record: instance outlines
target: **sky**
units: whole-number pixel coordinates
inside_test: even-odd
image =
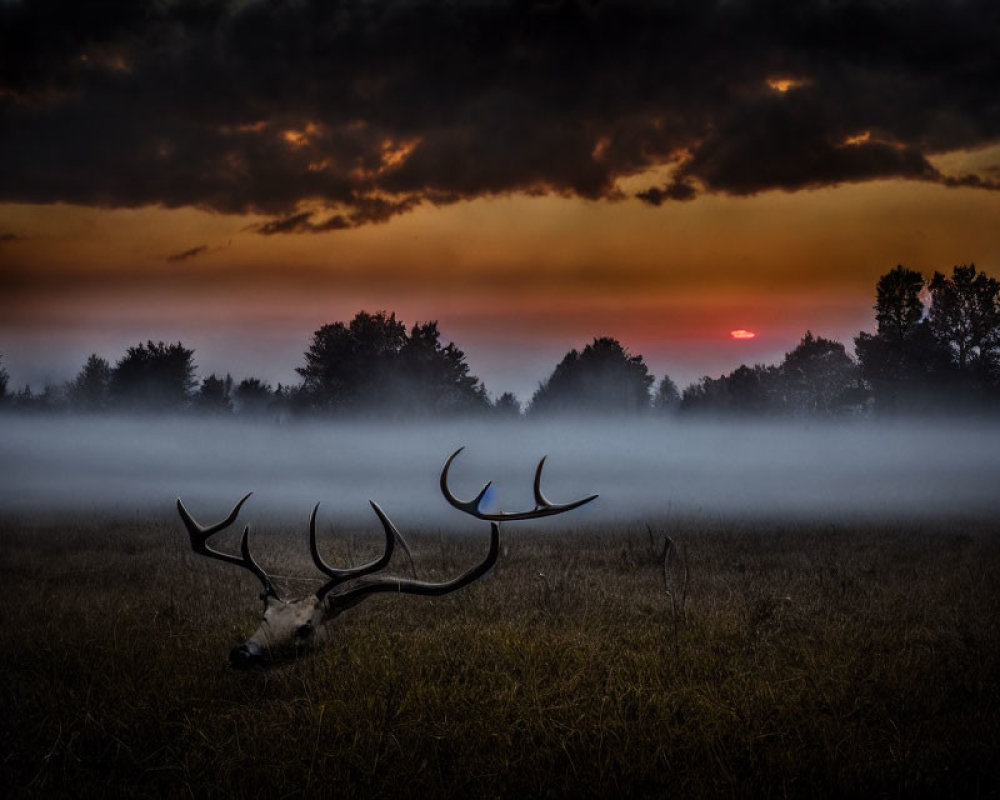
[[[874,282],[898,262],[929,275],[969,261],[996,277],[1000,271],[1000,6],[991,0],[948,2],[625,0],[617,2],[414,1],[125,0],[92,4],[54,0],[0,0],[0,354],[14,386],[67,380],[93,351],[114,362],[128,346],[151,338],[193,346],[201,376],[216,372],[292,383],[313,330],[361,311],[392,310],[407,323],[437,319],[444,337],[459,344],[493,396],[510,389],[526,401],[567,350],[610,335],[680,385],[748,363],[776,363],[808,330],[846,343],[873,324]],[[754,339],[731,339],[735,328],[756,331]]]

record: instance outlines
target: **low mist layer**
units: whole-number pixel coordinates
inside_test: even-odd
[[[1000,426],[910,423],[879,426],[869,422],[836,425],[667,423],[661,421],[419,424],[366,423],[267,425],[234,422],[0,417],[0,512],[77,515],[95,513],[168,515],[178,495],[203,520],[220,519],[245,492],[256,492],[240,517],[251,524],[305,520],[313,504],[321,501],[320,519],[326,524],[374,520],[366,501],[374,498],[402,528],[467,526],[476,524],[446,504],[437,481],[446,456],[465,445],[451,471],[451,486],[458,496],[472,497],[488,479],[494,482],[483,507],[512,511],[532,506],[531,482],[538,458],[548,454],[542,489],[552,502],[565,502],[595,492],[599,500],[558,520],[530,524],[547,526],[688,516],[731,519],[756,518],[830,520],[995,514],[1000,508]]]

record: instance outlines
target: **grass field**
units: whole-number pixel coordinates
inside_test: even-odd
[[[1000,794],[1000,523],[864,526],[725,525],[681,520],[652,525],[653,543],[644,523],[601,530],[504,527],[501,560],[489,577],[445,599],[378,595],[338,620],[334,642],[306,657],[271,669],[240,674],[226,667],[227,650],[255,627],[259,587],[246,572],[191,555],[178,520],[41,522],[10,518],[0,521],[0,573],[3,577],[1,781],[10,796],[529,797],[871,796],[982,797]],[[478,536],[409,535],[421,577],[438,579],[457,573],[486,553],[488,527]],[[256,538],[255,551],[295,594],[309,587],[286,576],[313,576],[302,527]],[[380,547],[374,525],[365,531],[325,532],[324,551],[341,564],[359,562]],[[667,532],[677,544],[665,572],[657,548]]]

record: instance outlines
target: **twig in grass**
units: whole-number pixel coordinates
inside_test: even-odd
[[[665,536],[663,559],[663,578],[666,592],[671,601],[673,613],[675,618],[679,617],[684,618],[690,578],[690,570],[684,549],[678,546],[670,536]],[[681,571],[680,590],[679,598],[673,586],[670,574],[672,561],[676,561]]]
[[[305,783],[305,788],[307,794],[311,788],[313,776],[316,764],[322,734],[323,718],[325,711],[325,704],[320,704],[320,711],[316,727],[316,733],[313,741],[313,745],[308,772]]]
[[[665,537],[663,544],[658,553],[656,548],[655,537],[651,527],[648,523],[646,527],[649,538],[650,546],[650,552],[654,563],[659,564],[663,562],[669,548],[670,537]]]
[[[657,552],[654,533],[651,526],[647,525],[651,552],[656,558],[656,562],[661,564],[662,574],[665,592],[671,603],[673,636],[675,651],[679,650],[679,631],[681,622],[685,620],[685,612],[690,576],[690,571],[685,551],[668,535],[664,537],[662,548]],[[674,586],[678,581],[672,580],[672,567],[679,572],[679,586]]]
[[[551,606],[552,588],[545,573],[538,572],[537,577],[543,584],[542,608],[547,613],[551,613]]]

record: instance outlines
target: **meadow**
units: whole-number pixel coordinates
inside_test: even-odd
[[[194,556],[176,516],[98,515],[74,519],[7,513],[0,521],[0,571],[5,585],[0,644],[6,662],[0,670],[0,785],[13,797],[735,797],[986,797],[1000,794],[1000,580],[1000,522],[977,520],[804,524],[758,520],[735,525],[703,516],[555,527],[504,525],[500,561],[488,577],[446,598],[378,595],[337,620],[334,641],[291,662],[243,673],[227,667],[228,649],[256,626],[259,587],[247,572]],[[408,534],[420,577],[440,580],[483,558],[489,528],[471,520],[466,536],[432,530]],[[307,592],[316,580],[301,527],[288,525],[253,543],[258,556],[293,594]],[[323,551],[339,564],[358,564],[381,547],[374,524],[323,532]]]

